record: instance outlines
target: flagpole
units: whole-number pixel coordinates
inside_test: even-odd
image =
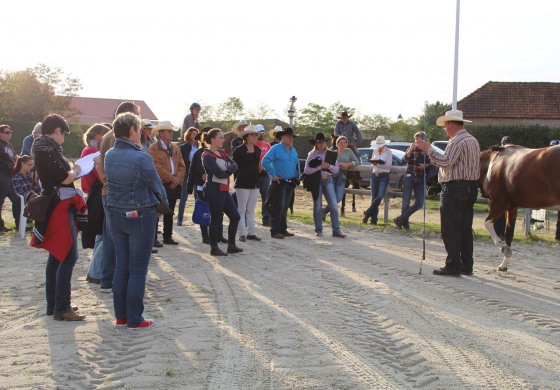
[[[460,9],[460,0],[457,0],[456,15],[456,21],[455,42],[455,46],[454,69],[453,93],[452,108],[453,110],[457,110],[457,94],[458,72],[458,64],[459,42],[459,31]]]

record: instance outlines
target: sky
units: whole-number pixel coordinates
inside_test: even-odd
[[[297,97],[296,108],[301,109],[311,102],[328,107],[338,101],[362,114],[381,114],[395,121],[399,113],[405,118],[421,115],[425,102],[452,102],[457,0],[234,0],[85,1],[73,0],[3,0],[2,5],[1,55],[0,68],[9,71],[21,70],[43,63],[77,77],[83,86],[79,96],[146,101],[158,118],[180,124],[192,101],[216,107],[230,96],[240,97],[248,110],[263,102],[273,108],[282,120],[291,95]],[[457,94],[459,101],[489,81],[533,81],[560,82],[560,0],[462,0],[460,9],[459,50]]]

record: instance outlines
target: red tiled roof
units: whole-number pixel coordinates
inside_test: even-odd
[[[466,118],[512,118],[535,119],[560,119],[560,83],[544,82],[494,82],[490,81],[457,103],[458,109],[463,111]]]
[[[81,114],[70,117],[68,122],[75,122],[87,124],[111,122],[113,121],[114,113],[118,105],[124,101],[131,101],[140,107],[142,119],[151,119],[156,120],[158,119],[148,106],[143,100],[123,99],[90,98],[86,97],[72,97],[70,105],[72,108],[78,110]]]

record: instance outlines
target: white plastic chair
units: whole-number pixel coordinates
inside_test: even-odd
[[[25,199],[23,195],[19,195],[21,208],[20,213],[19,231],[21,239],[25,239],[27,220],[27,218],[23,215],[25,204]]]

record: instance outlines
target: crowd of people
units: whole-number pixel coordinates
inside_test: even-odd
[[[323,223],[330,214],[332,237],[343,239],[338,206],[343,197],[349,169],[360,164],[355,146],[363,136],[346,111],[341,114],[333,132],[333,145],[329,150],[324,132],[309,140],[311,147],[302,173],[294,140],[298,135],[290,128],[275,127],[268,132],[270,143],[265,140],[265,128],[262,124],[252,125],[243,120],[235,123],[230,133],[224,134],[220,128],[201,128],[197,118],[202,108],[198,103],[193,103],[181,129],[166,121],[141,120],[139,107],[132,102],[123,102],[116,109],[113,122],[93,125],[84,133],[82,157],[95,153],[95,169],[82,176],[80,164],[71,165],[63,155],[62,145],[70,129],[66,120],[55,113],[45,117],[24,140],[22,152],[18,156],[10,143],[12,131],[8,125],[0,125],[0,203],[7,197],[12,201],[14,221],[19,222],[19,196],[25,196],[30,190],[50,196],[46,222],[35,222],[31,245],[47,250],[46,277],[47,314],[60,321],[80,321],[85,318],[71,302],[71,278],[78,256],[77,214],[87,214],[87,227],[82,233],[82,246],[93,248],[92,258],[86,277],[87,281],[98,285],[101,292],[112,293],[117,326],[140,329],[154,325],[154,320],[145,318],[143,301],[150,256],[164,245],[180,245],[173,237],[174,213],[162,211],[162,204],[172,211],[179,200],[176,224],[184,225],[186,200],[191,193],[196,202],[209,208],[209,222],[200,224],[202,243],[210,245],[210,255],[218,256],[243,253],[236,240],[247,244],[264,240],[257,235],[255,212],[259,197],[262,203],[262,226],[269,227],[271,239],[283,239],[295,236],[288,229],[287,214],[294,197],[294,189],[303,180],[305,188],[312,193],[315,236],[324,236]],[[473,207],[476,200],[480,150],[477,140],[465,130],[462,111],[450,110],[436,121],[451,137],[445,153],[440,154],[428,143],[424,132],[417,132],[405,156],[407,170],[404,178],[402,211],[393,221],[398,228],[410,229],[409,217],[425,205],[425,171],[434,165],[440,167],[438,180],[442,186],[440,211],[443,241],[448,255],[444,266],[433,273],[446,276],[473,275],[473,240],[472,233]],[[392,153],[384,136],[378,136],[372,144],[371,205],[364,212],[363,223],[377,224],[380,204],[387,190],[392,161]],[[158,241],[158,222],[163,219],[163,242]],[[224,236],[224,215],[228,217],[227,236]],[[179,145],[171,141],[179,130]],[[73,184],[81,177],[81,190]],[[226,250],[219,248],[220,243],[228,244]],[[5,230],[4,222],[0,219],[0,229]]]

